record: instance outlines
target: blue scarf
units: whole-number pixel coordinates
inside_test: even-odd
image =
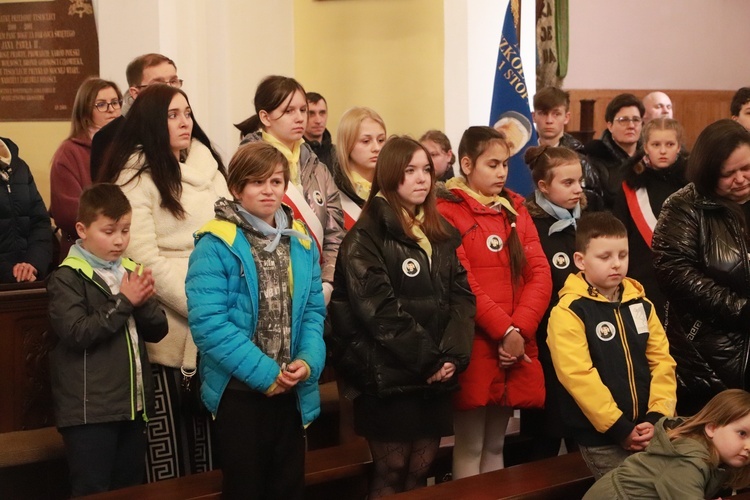
[[[580,217],[581,213],[580,202],[576,204],[572,212],[549,201],[539,190],[535,190],[535,200],[538,206],[548,214],[558,220],[551,225],[547,235],[551,235],[556,232],[559,232],[571,225],[576,229],[576,220]]]
[[[93,269],[101,269],[108,270],[114,273],[119,283],[122,279],[125,271],[122,265],[122,257],[114,261],[108,261],[100,258],[83,248],[81,239],[78,239],[69,252],[69,256],[74,256],[84,259]]]
[[[247,223],[264,236],[274,236],[273,240],[263,249],[268,252],[273,252],[280,242],[282,235],[293,236],[303,241],[311,241],[311,238],[307,235],[298,231],[289,228],[289,223],[287,215],[280,206],[274,214],[275,227],[270,226],[269,224],[245,210],[239,203],[236,203],[237,210]]]

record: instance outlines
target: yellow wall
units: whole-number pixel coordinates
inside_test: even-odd
[[[309,90],[323,94],[329,105],[329,129],[334,136],[338,121],[345,110],[356,105],[372,107],[383,117],[389,133],[410,134],[417,137],[430,128],[444,128],[443,35],[443,2],[434,0],[295,0],[294,8],[295,36],[295,77]]]
[[[30,167],[36,184],[48,208],[49,206],[49,171],[52,157],[58,146],[68,136],[70,129],[70,121],[62,122],[0,122],[0,136],[7,137],[19,146],[19,155]]]

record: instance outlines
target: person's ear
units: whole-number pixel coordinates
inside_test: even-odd
[[[543,194],[548,195],[549,193],[549,187],[546,182],[543,179],[538,181],[537,186],[538,188]]]
[[[574,263],[579,270],[585,272],[584,256],[583,253],[579,252],[575,252],[573,256],[574,259]]]
[[[570,117],[570,111],[566,111],[565,115],[564,124],[565,125],[567,125],[569,123]]]
[[[130,95],[131,99],[135,100],[136,99],[139,92],[139,90],[137,87],[133,86],[132,86],[130,87],[129,87],[128,91]]]
[[[606,122],[607,126],[607,128],[612,134],[613,127],[613,123],[615,122]]]
[[[86,226],[81,222],[76,222],[75,227],[77,233],[80,238],[84,240],[86,239]]]
[[[268,112],[264,110],[262,110],[258,112],[258,116],[262,124],[266,127],[270,126],[271,123]]]
[[[469,157],[465,156],[460,159],[460,163],[461,171],[467,176],[471,174],[472,170],[473,170],[471,161]]]
[[[713,438],[717,426],[713,423],[709,423],[705,425],[705,433],[708,438],[711,439]]]

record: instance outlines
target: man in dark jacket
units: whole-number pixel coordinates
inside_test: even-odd
[[[331,134],[326,128],[328,116],[327,102],[321,94],[314,92],[307,92],[306,96],[308,105],[308,119],[306,129],[303,137],[323,164],[325,164],[333,175],[333,166],[336,161],[336,148],[332,141]]]
[[[53,236],[50,218],[43,200],[37,189],[29,167],[19,156],[18,146],[10,140],[0,137],[0,283],[30,282],[42,279],[47,275],[52,259],[52,241]]]

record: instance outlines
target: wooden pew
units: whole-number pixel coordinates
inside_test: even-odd
[[[348,444],[310,451],[306,454],[305,469],[306,498],[330,498],[331,488],[324,488],[328,493],[324,494],[320,491],[325,484],[335,485],[339,481],[355,478],[359,480],[358,494],[365,495],[367,470],[372,460],[366,441],[359,440]],[[123,500],[135,498],[142,500],[197,499],[219,498],[221,494],[222,475],[220,469],[208,472],[191,475],[89,496],[93,500]],[[338,495],[343,498],[350,498],[346,495]]]
[[[560,456],[516,466],[471,477],[452,481],[388,497],[400,500],[452,500],[460,498],[479,500],[511,499],[516,500],[564,500],[580,498],[595,481],[579,452]]]
[[[367,442],[362,438],[355,441],[336,446],[308,451],[305,462],[305,499],[310,500],[327,500],[331,498],[362,498],[366,495],[367,477],[372,460]],[[191,475],[89,496],[93,500],[124,500],[135,498],[140,500],[203,499],[218,499],[221,494],[222,471],[217,470]],[[452,454],[453,440],[451,436],[442,440],[439,455],[448,455]]]

